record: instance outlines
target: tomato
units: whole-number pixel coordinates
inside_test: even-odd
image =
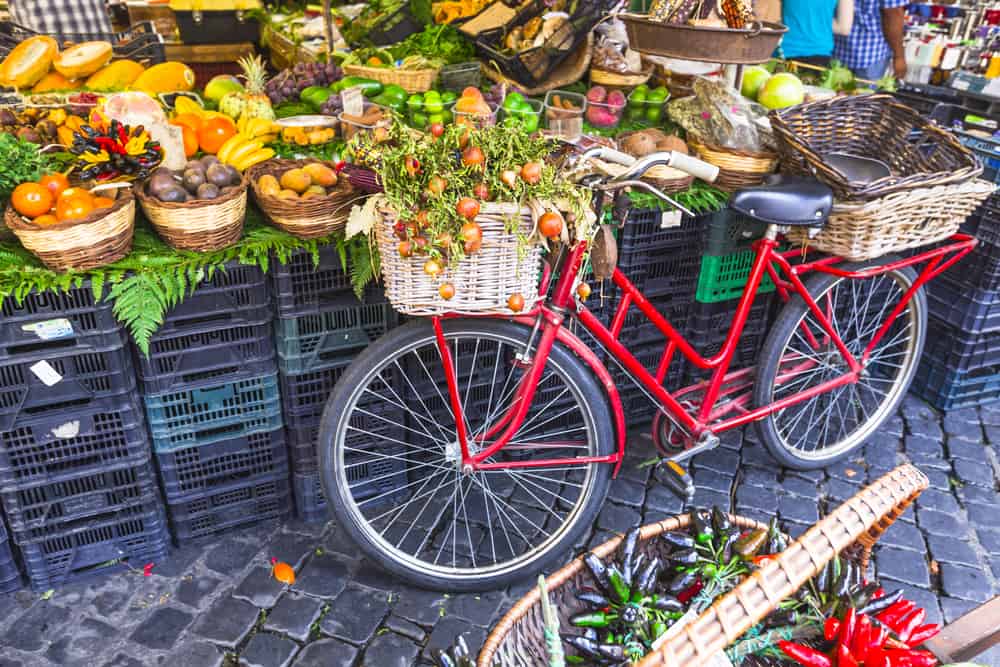
[[[478,201],[470,197],[464,197],[459,199],[456,205],[457,212],[460,216],[468,220],[472,220],[480,213],[480,205]]]
[[[59,198],[57,205],[57,217],[60,221],[75,220],[80,220],[86,218],[94,209],[94,199],[89,193],[83,194],[73,194],[69,196],[65,194]]]
[[[542,165],[536,162],[529,162],[522,166],[520,173],[521,178],[530,185],[535,185],[539,183],[541,179]]]
[[[479,182],[473,189],[473,195],[477,198],[486,201],[492,200],[492,193],[491,193],[488,185],[484,182]]]
[[[485,156],[482,150],[476,146],[470,146],[463,151],[462,156],[462,164],[466,167],[470,167],[482,170],[485,160]]]
[[[406,258],[411,257],[413,253],[412,243],[408,241],[401,241],[398,245],[398,251],[401,257]]]
[[[455,288],[453,284],[449,283],[442,283],[439,287],[439,294],[443,300],[449,300],[453,298],[455,294]]]
[[[482,229],[480,225],[474,222],[464,223],[460,232],[464,242],[481,243],[482,239]]]
[[[428,250],[429,243],[427,238],[422,236],[416,236],[413,241],[414,245],[414,251],[418,254],[427,254]]]
[[[440,123],[435,123],[430,126],[429,131],[433,137],[438,138],[442,136],[445,130],[444,126]]]
[[[215,117],[206,121],[198,131],[198,140],[201,149],[207,153],[211,154],[215,154],[228,139],[235,135],[237,131],[234,123],[230,120],[219,117]]]
[[[584,282],[578,284],[576,289],[577,295],[582,301],[586,301],[590,297],[592,290],[589,284]]]
[[[419,229],[423,229],[427,227],[430,223],[429,216],[429,212],[425,209],[421,209],[415,217],[415,222]]]
[[[423,266],[423,270],[426,275],[433,277],[440,275],[443,269],[440,263],[434,259],[428,259]]]
[[[500,177],[501,181],[508,187],[512,189],[515,188],[518,177],[518,172],[513,170],[502,170]]]
[[[509,309],[513,312],[517,313],[522,311],[525,305],[524,297],[519,293],[515,293],[510,296],[507,303]]]
[[[445,233],[441,233],[436,237],[435,241],[435,245],[444,252],[448,252],[453,242],[453,238],[451,234]]]
[[[435,196],[439,195],[447,188],[447,181],[442,177],[435,175],[429,179],[427,187],[428,192]]]
[[[464,251],[467,255],[476,253],[480,250],[482,243],[480,239],[475,241],[465,241],[463,244]]]
[[[44,175],[40,180],[39,183],[47,188],[54,198],[58,198],[62,193],[70,187],[67,177],[64,174],[58,173]]]
[[[29,218],[35,218],[48,213],[52,207],[54,198],[48,188],[38,183],[29,182],[18,185],[11,194],[11,204],[18,213]]]
[[[538,224],[539,232],[544,236],[550,239],[557,239],[561,235],[563,228],[563,220],[559,214],[551,212],[546,212],[540,218]]]
[[[393,231],[396,236],[401,240],[406,240],[408,236],[407,228],[406,223],[401,221],[397,221],[393,227]]]

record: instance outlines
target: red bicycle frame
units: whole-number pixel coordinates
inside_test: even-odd
[[[474,450],[470,445],[464,422],[456,372],[439,316],[432,319],[446,377],[465,469],[471,470],[552,467],[598,463],[621,464],[625,443],[625,419],[618,392],[610,374],[593,351],[563,324],[573,311],[580,322],[621,364],[626,371],[659,403],[658,409],[687,435],[685,444],[689,447],[703,436],[736,428],[844,385],[856,383],[870,355],[918,289],[974,249],[976,238],[956,233],[946,245],[897,261],[856,271],[838,267],[846,260],[833,256],[792,264],[802,250],[779,252],[773,225],[765,238],[756,243],[756,257],[723,346],[715,356],[703,358],[622,272],[615,268],[612,279],[623,295],[608,328],[574,297],[574,289],[588,248],[585,242],[578,243],[569,253],[550,299],[541,302],[532,312],[512,319],[533,329],[525,362],[527,369],[514,395],[512,406],[478,438]],[[557,342],[568,347],[589,365],[603,385],[611,402],[618,444],[615,455],[499,462],[487,460],[510,443],[525,421],[550,352]],[[785,302],[795,293],[803,300],[825,335],[846,361],[847,371],[838,377],[763,406],[750,407],[753,368],[727,372],[764,276],[769,275]],[[827,273],[842,278],[862,280],[922,262],[928,262],[906,293],[881,325],[859,359],[849,351],[822,308],[804,286],[801,276],[811,272]],[[619,340],[626,316],[634,305],[666,338],[663,356],[655,374],[651,374]],[[671,394],[661,385],[677,351],[696,367],[713,371],[709,379]],[[680,399],[697,392],[702,397],[693,409],[685,408]],[[547,293],[550,276],[547,271],[542,282],[541,294]]]

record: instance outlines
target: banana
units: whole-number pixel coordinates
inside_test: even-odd
[[[264,134],[256,137],[262,144],[266,145],[272,143],[277,140],[278,136],[277,134]]]
[[[256,140],[246,142],[230,152],[225,163],[235,166],[239,164],[242,159],[251,154],[262,149],[264,144]]]
[[[269,148],[262,148],[246,156],[240,161],[232,166],[241,172],[259,163],[272,158],[275,154],[274,150]]]
[[[236,149],[248,141],[247,139],[239,133],[237,133],[224,142],[217,152],[216,157],[222,162],[228,164],[230,156],[234,151]]]

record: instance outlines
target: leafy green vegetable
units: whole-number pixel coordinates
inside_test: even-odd
[[[722,209],[727,205],[729,197],[725,192],[711,185],[696,180],[690,187],[685,190],[670,194],[671,197],[683,206],[698,214],[703,214],[717,211]],[[657,208],[663,210],[669,210],[673,208],[670,204],[649,193],[633,191],[629,193],[629,198],[635,208]]]
[[[43,154],[39,153],[38,145],[15,137],[4,132],[0,137],[0,201],[5,202],[18,185],[25,182],[38,180],[48,168],[50,163],[48,158]]]
[[[322,160],[335,162],[339,161],[344,149],[344,144],[340,141],[335,140],[324,144],[302,146],[295,144],[279,141],[271,144],[270,147],[275,150],[276,157],[290,159],[300,159],[311,157]]]
[[[845,67],[838,60],[833,60],[830,67],[824,73],[820,81],[819,86],[840,92],[852,90],[856,87],[854,74],[850,69]]]
[[[450,25],[443,24],[427,27],[422,31],[411,35],[401,42],[389,47],[395,59],[400,59],[408,55],[421,55],[427,58],[443,60],[445,64],[454,64],[474,60],[475,52],[473,45],[464,37],[460,31]]]

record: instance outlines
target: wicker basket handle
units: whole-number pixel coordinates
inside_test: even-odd
[[[723,596],[678,634],[640,662],[638,667],[699,667],[750,629],[821,570],[835,556],[856,542],[864,548],[863,561],[866,565],[872,547],[882,534],[929,484],[927,477],[912,465],[902,465],[861,491],[830,514],[818,522],[777,557],[755,572],[733,590]]]

